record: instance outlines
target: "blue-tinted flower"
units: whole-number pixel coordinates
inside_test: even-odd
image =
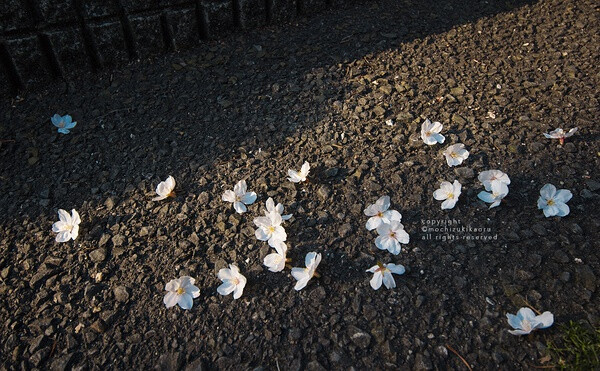
[[[63,134],[67,134],[71,131],[69,130],[75,127],[77,123],[72,121],[72,117],[69,115],[61,116],[57,114],[56,114],[52,117],[51,118],[51,123],[58,128],[58,132]]]
[[[518,311],[517,315],[507,313],[508,324],[516,330],[509,330],[510,333],[514,335],[526,335],[537,329],[543,329],[551,326],[554,321],[554,317],[551,312],[547,311],[537,316],[534,313],[530,308],[523,307]]]
[[[566,203],[572,198],[572,193],[568,190],[565,189],[557,190],[555,186],[551,184],[545,184],[540,191],[540,197],[538,200],[538,209],[542,209],[545,216],[548,217],[557,216],[562,217],[568,215],[570,211],[569,207]]]

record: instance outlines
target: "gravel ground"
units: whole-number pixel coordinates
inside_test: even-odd
[[[558,337],[558,325],[523,338],[508,334],[505,314],[515,313],[525,300],[540,311],[553,311],[556,325],[574,319],[598,324],[600,169],[599,91],[600,31],[598,4],[592,0],[490,1],[412,1],[380,0],[362,6],[354,5],[280,28],[268,28],[203,45],[197,49],[95,75],[73,76],[71,80],[0,103],[1,121],[0,264],[1,327],[0,358],[1,369],[213,369],[342,369],[414,368],[465,369],[463,362],[445,347],[450,345],[476,369],[516,369],[542,365],[545,341]],[[307,251],[321,252],[320,277],[297,293],[290,272],[271,273],[261,264],[270,247],[255,238],[252,219],[261,214],[269,195],[295,216],[285,224],[293,266],[301,266]],[[375,232],[366,231],[363,209],[387,193],[412,239],[397,257],[374,247]],[[499,207],[490,210],[475,196],[482,188],[476,177],[481,170],[501,169],[511,176],[510,194]],[[190,311],[163,306],[164,283],[181,275],[193,275],[202,292]],[[570,216],[546,219],[536,205],[539,189],[548,182],[573,191]],[[396,278],[397,289],[372,291],[366,270],[378,260],[404,265],[408,272]],[[56,244],[51,227],[58,209],[77,209],[83,219],[78,240]],[[239,300],[217,295],[217,271],[235,262],[249,281]],[[259,200],[240,216],[220,196],[243,178]],[[442,180],[461,180],[464,191],[455,209],[443,211],[431,195]],[[430,223],[450,220],[461,227],[486,228],[485,232],[460,232],[458,240],[444,241],[422,231]],[[429,147],[419,140],[420,123],[426,118],[444,123],[445,144]],[[471,154],[460,168],[449,168],[440,152],[450,143],[464,143]],[[152,203],[155,186],[171,174],[178,183],[176,198]],[[78,123],[69,135],[59,135],[48,119],[55,113],[70,113]],[[293,184],[286,180],[287,168],[298,169],[305,159],[312,164],[309,183]],[[541,134],[558,127],[580,129],[562,146]],[[461,238],[488,235],[492,240],[466,240]]]

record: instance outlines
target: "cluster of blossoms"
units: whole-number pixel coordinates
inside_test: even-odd
[[[264,216],[256,217],[253,221],[256,226],[255,235],[258,240],[266,242],[276,251],[265,256],[263,263],[272,272],[281,272],[291,260],[287,258],[287,235],[282,223],[292,218],[291,214],[283,215],[284,207],[281,203],[276,204],[272,197],[266,199]],[[390,196],[382,196],[376,202],[365,209],[364,214],[369,217],[365,227],[370,231],[376,230],[378,235],[375,240],[376,247],[381,250],[386,250],[395,255],[401,252],[402,244],[409,244],[410,238],[401,222],[402,216],[398,211],[390,209]],[[200,290],[195,284],[195,278],[183,276],[172,280],[165,285],[164,305],[168,308],[178,305],[183,309],[192,309],[194,299],[200,295]],[[478,194],[478,198],[490,204],[490,208],[496,207],[508,193],[510,182],[508,175],[499,170],[488,170],[480,173],[478,179],[486,189]],[[537,204],[546,217],[558,216],[562,217],[568,215],[570,210],[566,203],[572,198],[572,193],[566,189],[557,190],[553,184],[547,184],[542,187]],[[507,314],[509,325],[514,328],[510,333],[516,335],[530,334],[533,330],[547,328],[555,322],[552,313],[545,312],[536,316],[530,308],[521,308],[516,315]],[[233,299],[241,298],[247,281],[235,264],[230,264],[228,268],[221,268],[216,276],[223,282],[217,289],[218,293],[225,296],[233,293]],[[58,209],[59,221],[52,225],[52,230],[56,235],[56,242],[65,242],[78,238],[81,219],[77,211],[73,209],[70,214],[62,209]],[[377,291],[383,283],[388,289],[395,288],[396,284],[392,274],[403,275],[406,267],[392,263],[384,264],[379,261],[366,271],[374,274],[369,284]],[[232,203],[234,210],[240,214],[247,212],[247,206],[253,204],[257,198],[257,193],[247,191],[246,180],[241,180],[232,189],[224,192],[221,200]],[[318,277],[316,270],[321,261],[321,253],[309,252],[305,258],[305,267],[291,267],[291,275],[297,281],[294,290],[302,290],[314,275]],[[442,201],[441,209],[452,209],[456,204],[463,188],[459,181],[452,182],[443,181],[433,195],[436,200]],[[446,138],[441,133],[443,126],[440,122],[432,122],[428,119],[421,125],[421,138],[426,145],[443,144]],[[470,156],[463,143],[457,143],[449,146],[443,151],[447,164],[451,167],[460,165]],[[171,175],[166,180],[159,183],[156,189],[157,196],[152,201],[159,201],[175,196],[176,181]],[[62,116],[55,114],[51,119],[52,124],[57,127],[59,133],[66,134],[78,124],[68,115]],[[310,171],[310,163],[304,162],[300,170],[288,170],[288,180],[294,183],[306,182]],[[561,128],[545,134],[546,138],[559,139],[561,145],[576,132],[577,128],[564,132]],[[391,126],[394,122],[390,121],[386,123]]]
[[[397,256],[401,251],[401,244],[408,244],[410,239],[401,222],[402,216],[397,210],[388,210],[390,206],[390,197],[386,195],[379,198],[374,204],[370,205],[364,210],[364,214],[370,217],[366,224],[366,230],[377,230],[378,236],[375,240],[376,247],[381,250],[387,250]],[[389,289],[396,287],[392,273],[401,274],[405,273],[405,269],[402,265],[386,264],[380,262],[366,271],[375,274],[370,282],[372,288],[376,290],[379,289],[382,283]]]
[[[499,170],[488,170],[480,173],[478,179],[483,185],[485,190],[478,193],[478,199],[490,204],[489,209],[499,206],[501,202],[509,193],[510,178],[507,174]],[[572,193],[567,190],[558,190],[551,184],[545,184],[540,191],[541,196],[538,200],[538,208],[543,210],[545,217],[558,216],[565,216],[569,214],[569,207],[565,204],[572,198]],[[434,199],[442,202],[441,209],[453,209],[457,202],[462,190],[462,184],[455,179],[452,183],[445,181],[441,182],[440,188],[433,192]],[[443,126],[440,122],[432,122],[428,118],[421,125],[421,138],[425,144],[432,145],[445,142],[445,138],[441,133]],[[443,153],[449,166],[456,166],[461,164],[469,155],[463,144],[455,144],[447,148]],[[574,128],[566,132],[559,128],[549,133],[544,133],[545,138],[558,139],[562,145],[565,138],[572,136],[578,129]]]
[[[255,217],[253,221],[256,226],[255,236],[258,240],[267,242],[275,251],[264,258],[264,265],[272,272],[281,272],[291,260],[287,258],[287,246],[285,242],[288,236],[282,223],[292,218],[291,214],[283,215],[284,207],[281,203],[275,204],[274,198],[269,197],[265,204],[264,216]],[[165,306],[169,307],[179,304],[181,308],[188,309],[192,308],[193,299],[199,295],[199,289],[194,285],[194,280],[186,276],[179,279],[170,281],[165,288],[168,292],[164,299]],[[235,264],[230,264],[228,268],[221,268],[216,276],[223,282],[217,289],[218,293],[225,296],[233,293],[233,299],[239,299],[242,295],[247,282],[246,278]],[[248,191],[245,179],[235,185],[233,190],[226,190],[222,196],[222,200],[233,204],[234,210],[240,214],[247,212],[247,206],[253,204],[257,198],[257,193]],[[312,251],[306,255],[305,262],[306,268],[291,268],[291,275],[296,279],[295,290],[300,290],[305,287],[311,278],[317,274],[316,269],[321,260],[321,254]],[[175,181],[171,176],[159,185],[156,191],[159,196],[153,200],[161,200],[174,194]],[[310,170],[310,164],[305,161],[300,171],[288,170],[289,181],[297,183],[306,181]]]

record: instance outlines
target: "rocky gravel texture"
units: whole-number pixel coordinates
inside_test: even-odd
[[[364,6],[355,5],[280,28],[269,28],[205,44],[191,51],[50,85],[43,91],[1,102],[0,223],[0,369],[289,369],[466,369],[463,363],[446,346],[454,348],[476,369],[519,369],[541,365],[546,340],[558,336],[558,325],[523,338],[508,334],[505,313],[515,313],[524,302],[555,314],[555,324],[574,319],[598,324],[600,169],[599,91],[600,41],[599,6],[593,0],[489,1],[413,1],[379,0]],[[269,195],[295,216],[285,224],[293,266],[301,266],[307,251],[321,252],[320,277],[297,293],[290,272],[271,273],[261,264],[270,247],[254,238],[253,218],[261,214]],[[389,195],[412,240],[397,257],[375,248],[375,233],[366,231],[363,209],[384,194]],[[486,169],[501,169],[511,176],[510,193],[498,208],[490,209],[475,196],[482,189],[476,175]],[[181,275],[194,276],[201,292],[190,311],[163,306],[164,283]],[[548,182],[573,191],[570,216],[546,219],[535,204],[541,187]],[[57,209],[77,209],[83,219],[78,240],[56,244],[51,228]],[[396,277],[397,289],[372,291],[366,270],[378,260],[405,265],[407,273]],[[217,270],[235,262],[249,281],[240,300],[217,295]],[[220,196],[242,178],[260,198],[240,216]],[[432,194],[442,180],[460,179],[464,190],[455,209],[443,212]],[[420,123],[426,118],[444,123],[445,145],[425,146],[419,138]],[[440,152],[449,144],[463,142],[471,154],[460,168],[449,168]],[[177,180],[177,198],[151,203],[155,186],[171,174]],[[458,239],[443,241],[443,233],[425,233],[423,228],[448,221],[458,227],[484,229],[458,232]],[[53,113],[70,114],[79,124],[67,135],[59,135],[49,121]],[[292,184],[286,180],[287,168],[298,169],[305,159],[312,164],[309,184]],[[562,146],[543,137],[543,131],[578,126],[580,131]]]

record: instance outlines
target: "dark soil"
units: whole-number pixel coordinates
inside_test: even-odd
[[[0,273],[1,369],[127,369],[172,368],[268,369],[415,368],[466,369],[462,361],[445,347],[456,349],[475,369],[516,369],[541,365],[546,340],[559,337],[558,325],[523,338],[509,335],[505,314],[516,312],[525,300],[540,311],[553,311],[556,325],[574,319],[599,324],[600,136],[600,52],[599,7],[594,0],[490,1],[379,1],[330,12],[280,28],[261,29],[157,60],[144,60],[116,71],[79,76],[1,104]],[[269,195],[295,215],[286,227],[293,266],[301,266],[307,251],[322,252],[321,276],[297,293],[290,272],[271,273],[261,264],[269,246],[255,239],[252,218],[261,214]],[[375,233],[366,231],[363,209],[387,193],[412,239],[397,257],[374,246]],[[501,169],[511,176],[510,193],[501,206],[490,210],[475,196],[482,188],[476,174],[486,169]],[[163,306],[164,283],[181,275],[193,275],[202,293],[189,311]],[[572,191],[571,214],[564,218],[545,218],[535,205],[541,187],[548,182]],[[459,236],[496,235],[491,241],[426,239],[427,220],[455,220],[465,227],[490,228],[489,232],[459,232]],[[407,273],[396,277],[397,289],[372,291],[366,270],[378,260],[406,265]],[[77,209],[83,220],[78,240],[58,245],[51,230],[58,209]],[[218,269],[235,262],[249,281],[240,300],[216,294]],[[260,199],[240,216],[220,196],[243,177]],[[464,190],[455,209],[443,212],[432,196],[441,181],[458,179]],[[419,140],[419,126],[426,117],[443,123],[446,144],[428,147]],[[440,152],[449,144],[463,142],[471,154],[460,169],[449,168]],[[157,183],[172,174],[178,183],[177,198],[151,203]],[[287,168],[299,168],[305,159],[312,164],[309,184],[294,185],[286,180]],[[59,135],[49,121],[53,113],[70,114],[78,124],[69,135]],[[543,137],[543,131],[578,126],[580,131],[562,146]]]

